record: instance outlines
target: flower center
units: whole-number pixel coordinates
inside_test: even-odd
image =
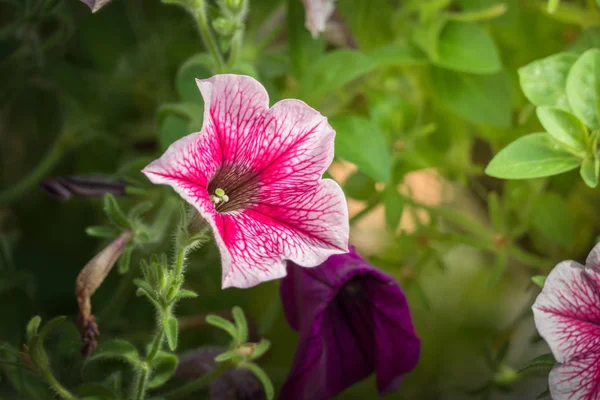
[[[208,191],[210,199],[214,206],[216,211],[220,213],[230,213],[246,209],[255,204],[259,187],[259,183],[258,174],[247,167],[234,164],[223,164],[211,179],[208,185]]]

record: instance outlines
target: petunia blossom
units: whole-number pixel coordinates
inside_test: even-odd
[[[205,102],[202,132],[191,134],[173,143],[161,157],[148,165],[143,171],[152,183],[169,185],[189,203],[193,205],[212,228],[222,259],[222,287],[249,287],[265,281],[283,277],[286,273],[285,259],[306,267],[318,265],[331,255],[347,252],[349,230],[347,204],[340,186],[332,180],[320,178],[333,160],[335,133],[324,116],[301,101],[292,99],[282,100],[269,108],[268,94],[262,85],[251,77],[239,75],[218,75],[206,80],[196,80]]]
[[[303,0],[305,8],[305,26],[311,33],[314,38],[320,33],[325,31],[327,21],[333,13],[335,8],[335,0]]]
[[[281,295],[286,317],[291,327],[300,333],[299,342],[292,368],[281,390],[280,398],[287,400],[319,400],[328,399],[375,372],[379,394],[384,394],[399,388],[401,377],[416,366],[420,355],[420,341],[414,329],[407,300],[400,286],[393,278],[370,265],[351,248],[348,254],[334,255],[321,265],[311,269],[301,268],[290,263],[288,276],[282,280]]]
[[[557,361],[549,376],[549,383],[552,399],[557,400],[600,400],[600,242],[594,248],[587,258],[585,266],[573,261],[562,261],[549,273],[542,290],[532,307],[538,332],[545,339]]]

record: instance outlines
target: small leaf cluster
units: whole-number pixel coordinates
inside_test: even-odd
[[[248,332],[247,321],[243,311],[240,307],[237,306],[232,308],[233,322],[216,315],[208,315],[206,318],[207,323],[223,330],[231,336],[232,341],[228,350],[215,358],[216,362],[230,362],[238,368],[244,368],[250,370],[259,380],[263,385],[267,399],[270,400],[274,398],[274,390],[272,382],[264,370],[257,364],[254,361],[263,356],[269,350],[271,343],[267,339],[262,339],[257,343],[248,343]]]
[[[551,176],[579,168],[581,177],[586,184],[593,188],[597,186],[600,172],[600,159],[598,151],[598,141],[600,133],[600,114],[598,108],[600,97],[600,79],[595,72],[600,68],[600,49],[591,49],[579,56],[573,53],[560,53],[534,62],[521,68],[519,72],[521,87],[525,95],[537,108],[537,116],[545,131],[524,136],[511,143],[494,157],[485,170],[487,174],[496,177],[508,179],[525,179]]]

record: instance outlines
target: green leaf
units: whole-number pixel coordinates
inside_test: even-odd
[[[104,210],[109,219],[119,226],[125,228],[129,228],[129,222],[127,218],[119,206],[116,199],[114,195],[110,193],[104,194]]]
[[[385,183],[390,183],[392,176],[391,170],[392,166],[391,156],[385,138],[375,123],[367,119],[356,116],[343,116],[331,118],[330,122],[336,132],[336,137],[335,141],[336,155],[355,164],[366,174],[370,176],[377,181],[381,181]]]
[[[168,345],[170,350],[173,351],[177,348],[178,338],[178,323],[177,319],[173,316],[172,316],[162,321],[165,329],[165,333]]]
[[[270,379],[266,373],[262,368],[257,365],[253,363],[248,362],[240,365],[240,366],[249,370],[257,377],[263,386],[267,400],[272,400],[274,397],[274,390],[273,385]]]
[[[432,60],[438,60],[439,44],[439,40],[441,32],[448,21],[445,17],[441,16],[426,24],[421,25],[415,30],[413,38],[415,42],[428,56]]]
[[[540,400],[551,396],[551,393],[549,388],[546,389],[546,390],[536,396],[536,400]]]
[[[256,346],[250,358],[251,360],[255,360],[259,358],[267,352],[271,346],[271,342],[269,340],[265,339],[261,339],[259,343]]]
[[[224,330],[235,340],[237,341],[238,331],[235,325],[229,321],[223,318],[216,315],[208,315],[206,318],[207,323],[214,326]]]
[[[185,136],[193,132],[186,118],[173,114],[168,114],[162,121],[159,127],[159,142],[161,150],[165,151],[172,143]]]
[[[432,60],[436,65],[456,71],[477,74],[492,74],[501,71],[502,65],[498,50],[492,38],[487,31],[478,24],[470,22],[448,21],[444,26],[440,33],[437,49],[437,57],[433,57]]]
[[[135,206],[130,210],[128,214],[130,219],[136,219],[140,217],[142,215],[149,211],[153,208],[153,203],[150,201],[143,201]]]
[[[573,113],[589,127],[593,129],[600,129],[599,109],[600,105],[600,49],[590,49],[580,56],[571,68],[567,77],[566,90],[569,103],[572,107]]]
[[[570,109],[566,93],[566,88],[567,76],[571,67],[577,59],[577,55],[570,53],[559,53],[549,57],[535,61],[519,69],[518,71],[521,87],[525,95],[532,104],[539,106],[552,106],[566,110]]]
[[[161,386],[169,380],[177,368],[178,360],[177,356],[169,353],[164,352],[160,352],[152,362],[152,375],[148,383],[148,388],[150,389],[155,388]]]
[[[207,53],[200,53],[191,57],[181,65],[177,73],[175,85],[178,94],[183,102],[190,103],[203,104],[203,100],[196,83],[195,79],[204,79],[210,77],[215,74],[211,71],[214,69],[212,57]]]
[[[239,344],[245,343],[248,339],[248,330],[247,321],[243,311],[239,306],[235,306],[232,310],[234,320],[237,327],[238,334],[237,336]]]
[[[404,200],[394,185],[389,186],[391,187],[386,188],[383,199],[385,210],[385,217],[386,225],[390,232],[395,233],[401,220],[405,204]]]
[[[190,298],[194,298],[198,297],[198,294],[190,290],[184,289],[180,289],[175,296],[176,299]]]
[[[586,152],[587,131],[582,122],[576,117],[570,113],[557,108],[542,106],[537,108],[537,115],[542,125],[548,133],[558,141],[566,145],[577,152]]]
[[[87,363],[98,360],[114,359],[123,360],[133,365],[137,365],[140,360],[138,351],[134,345],[124,340],[118,339],[112,340],[100,343],[93,353],[89,356],[85,363]]]
[[[29,354],[32,360],[37,367],[42,370],[45,370],[49,368],[48,359],[47,355],[44,349],[44,341],[47,335],[52,329],[66,320],[66,316],[59,316],[49,321],[40,329],[39,334],[32,336],[28,342]]]
[[[358,170],[348,178],[346,180],[343,185],[344,193],[349,197],[354,199],[366,201],[376,194],[376,189],[375,187],[376,181],[372,178],[360,170]]]
[[[41,322],[41,317],[39,316],[34,316],[28,323],[26,329],[26,336],[28,344],[32,337],[37,335],[38,334],[38,330]]]
[[[547,276],[541,275],[538,275],[531,277],[531,281],[535,284],[541,288],[543,288],[544,284],[546,280]]]
[[[555,12],[559,6],[560,0],[548,0],[547,11],[551,14]]]
[[[118,271],[121,275],[125,274],[129,271],[131,260],[132,255],[134,248],[134,246],[130,245],[125,247],[123,252],[121,256],[119,257],[118,266]]]
[[[509,179],[526,179],[542,177],[554,175],[574,169],[582,162],[582,159],[563,149],[551,136],[546,133],[535,133],[527,135],[516,140],[500,151],[492,160],[486,168],[485,173],[498,178]]]
[[[559,195],[553,192],[548,192],[541,195],[536,201],[531,218],[532,228],[536,233],[545,238],[562,247],[566,247],[572,242],[574,235],[574,231],[573,220],[570,214],[569,207],[565,200]]]
[[[600,170],[600,160],[597,158],[586,158],[583,162],[580,169],[580,174],[585,183],[590,187],[593,188],[597,187],[598,183],[598,179]]]
[[[149,283],[142,279],[137,278],[133,280],[134,284],[140,289],[147,293],[148,295],[149,296],[153,298],[156,297],[156,292],[155,290]]]
[[[375,48],[368,52],[367,54],[378,67],[391,66],[400,66],[419,65],[426,64],[428,60],[422,53],[420,53],[413,48],[403,43],[394,43]]]
[[[327,95],[337,91],[350,82],[371,71],[376,65],[373,59],[359,51],[351,50],[335,50],[313,61],[311,65],[308,69],[301,84],[301,97],[305,99],[310,104],[318,101]]]
[[[434,92],[440,103],[446,106],[464,118],[475,123],[484,124],[502,128],[510,127],[512,122],[512,110],[510,90],[510,84],[506,74],[502,73],[491,75],[478,75],[459,73],[440,68],[431,68],[431,81]]]
[[[388,43],[390,38],[394,36],[393,23],[393,19],[389,17],[394,14],[395,10],[390,1],[386,0],[354,0],[350,1],[339,1],[335,3],[336,11],[340,13],[346,26],[351,30],[352,36],[357,42],[360,49],[370,49]]]
[[[468,11],[456,12],[451,13],[447,12],[445,14],[446,17],[451,20],[469,22],[484,21],[496,18],[506,13],[508,9],[508,5],[505,3],[491,5],[486,8]]]
[[[239,354],[235,351],[230,351],[217,355],[214,360],[217,362],[223,362],[239,356]]]
[[[528,362],[527,365],[522,368],[518,371],[520,374],[526,371],[530,370],[534,368],[545,367],[553,367],[556,361],[552,353],[547,353],[539,356]]]
[[[314,39],[304,26],[305,16],[305,9],[302,3],[295,0],[287,0],[287,42],[289,50],[289,58],[291,61],[294,74],[297,79],[302,79],[307,69],[315,59],[322,59],[321,55],[325,49],[325,41],[322,35]]]
[[[160,125],[168,115],[174,115],[185,120],[189,123],[191,130],[200,130],[203,118],[203,108],[197,104],[193,103],[169,103],[160,105],[158,112],[158,120]]]
[[[89,382],[88,383],[84,383],[78,386],[73,390],[74,394],[81,398],[93,398],[105,400],[110,400],[117,399],[117,397],[113,391],[108,387],[102,384]]]
[[[91,226],[87,227],[85,231],[87,235],[94,237],[104,238],[108,238],[110,239],[114,238],[120,234],[119,230],[113,227],[107,226]]]

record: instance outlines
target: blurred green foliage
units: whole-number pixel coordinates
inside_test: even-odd
[[[559,76],[555,89],[538,90],[531,66],[553,57],[583,70],[594,68],[600,44],[600,12],[595,1],[479,0],[338,0],[333,34],[313,38],[304,26],[304,10],[299,0],[251,0],[240,60],[227,71],[255,76],[268,89],[272,103],[287,97],[300,98],[327,116],[336,130],[336,156],[359,167],[342,183],[347,197],[367,207],[352,217],[353,234],[369,228],[361,219],[383,204],[385,231],[376,230],[381,247],[367,252],[372,263],[398,278],[409,297],[423,352],[419,367],[404,379],[403,388],[388,398],[417,399],[456,398],[531,398],[546,389],[546,375],[516,375],[528,361],[548,350],[536,335],[529,307],[539,288],[530,281],[532,275],[545,275],[560,259],[583,259],[600,234],[600,219],[595,209],[600,193],[590,188],[597,179],[597,165],[565,153],[561,169],[553,163],[553,172],[572,171],[542,179],[502,181],[483,174],[491,158],[511,142],[527,144],[500,164],[507,169],[514,162],[548,150],[549,135],[524,135],[545,130],[575,146],[579,143],[560,128],[568,92],[579,88]],[[48,334],[45,345],[55,376],[66,386],[75,388],[84,381],[102,382],[116,390],[133,377],[121,362],[86,365],[79,354],[80,339],[73,322],[77,313],[73,282],[82,267],[108,242],[86,235],[86,228],[106,224],[101,199],[75,199],[62,203],[43,194],[36,184],[46,176],[99,174],[122,178],[144,191],[118,200],[126,211],[150,198],[155,206],[140,217],[155,216],[172,195],[166,188],[149,186],[138,170],[177,139],[202,127],[202,100],[193,81],[215,72],[191,18],[181,9],[150,0],[116,0],[93,15],[77,0],[0,0],[0,335],[2,359],[17,361],[28,320],[39,313],[44,321],[61,314],[70,318]],[[203,322],[209,312],[229,317],[231,306],[243,304],[249,320],[250,340],[268,337],[273,345],[261,363],[277,387],[285,380],[298,339],[281,314],[277,282],[269,282],[250,289],[220,289],[220,262],[215,245],[207,245],[191,256],[185,285],[200,296],[179,304],[179,351],[215,343],[227,347],[228,337]],[[168,250],[171,224],[166,223],[162,239],[128,252],[129,264],[114,270],[92,300],[100,323],[100,343],[118,337],[142,347],[153,333],[154,310],[135,294],[132,279],[140,275],[139,262],[151,252]],[[49,399],[52,393],[37,375],[6,364],[0,375],[0,399]],[[434,170],[440,178],[443,204],[424,204],[396,189],[412,171]],[[598,129],[597,115],[585,108],[597,102],[595,91],[572,110],[592,130]],[[342,399],[371,398],[375,383],[369,378],[338,397]],[[398,231],[402,214],[412,216],[415,229]],[[552,115],[537,115],[534,106],[553,106]],[[210,4],[209,15],[215,15],[216,5]]]

